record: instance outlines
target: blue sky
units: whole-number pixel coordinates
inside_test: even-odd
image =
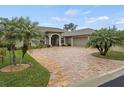
[[[39,23],[39,25],[44,26],[56,27],[63,28],[63,25],[68,23],[72,22],[77,25],[78,25],[78,29],[83,28],[89,28],[98,29],[102,27],[106,27],[110,26],[115,25],[120,29],[124,29],[124,6],[115,5],[115,6],[98,6],[88,5],[90,6],[84,5],[81,6],[77,5],[71,5],[65,6],[66,5],[51,6],[53,5],[49,6],[44,5],[38,6],[35,5],[31,6],[25,6],[21,5],[23,6],[0,6],[0,16],[3,17],[11,18],[14,17],[21,17],[19,16],[27,17],[31,17],[29,18],[33,21],[38,21]]]

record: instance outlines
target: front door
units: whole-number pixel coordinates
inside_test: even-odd
[[[53,35],[51,38],[51,42],[52,46],[59,46],[59,36],[57,35]]]

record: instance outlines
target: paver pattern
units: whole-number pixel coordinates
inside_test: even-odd
[[[51,48],[35,49],[28,53],[32,56],[32,57],[36,59],[38,62],[49,70],[51,74],[50,79],[48,85],[48,86],[57,87],[62,86],[66,86],[70,84],[78,82],[85,79],[90,78],[96,75],[102,74],[108,71],[118,68],[122,66],[124,66],[124,62],[122,61],[113,60],[105,59],[94,57],[91,54],[94,52],[98,52],[96,51],[98,50],[89,48],[71,47],[53,47]]]

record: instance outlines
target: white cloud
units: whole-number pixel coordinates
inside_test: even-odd
[[[100,20],[108,20],[110,18],[107,16],[101,16],[96,19]]]
[[[64,14],[69,15],[75,15],[79,13],[79,10],[74,9],[70,9],[64,12],[66,13]]]
[[[124,24],[124,17],[123,19],[119,19],[116,23],[117,24]]]
[[[55,20],[61,22],[69,22],[69,20],[65,18],[56,17],[52,17],[52,20]]]
[[[87,24],[98,22],[96,21],[101,21],[108,20],[110,18],[107,16],[98,16],[100,17],[95,17],[85,18],[85,23],[89,23]]]

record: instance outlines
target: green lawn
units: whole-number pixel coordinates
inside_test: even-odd
[[[105,58],[115,60],[119,60],[124,61],[124,52],[111,51],[109,51],[106,56],[101,56],[98,52],[96,53],[91,54],[96,57]]]
[[[25,70],[17,72],[7,73],[0,72],[0,87],[5,87],[3,86],[10,87],[25,87],[30,86],[34,87],[47,86],[49,80],[50,74],[48,70],[35,61],[32,57],[27,54],[26,55],[24,60],[28,63],[29,61],[32,65],[31,67]],[[4,63],[2,66],[0,63],[0,68],[4,67],[5,66],[10,64],[9,61],[9,56],[7,51],[7,57],[6,55]],[[17,60],[19,63],[21,53],[22,52],[18,50],[17,52],[16,50]]]

